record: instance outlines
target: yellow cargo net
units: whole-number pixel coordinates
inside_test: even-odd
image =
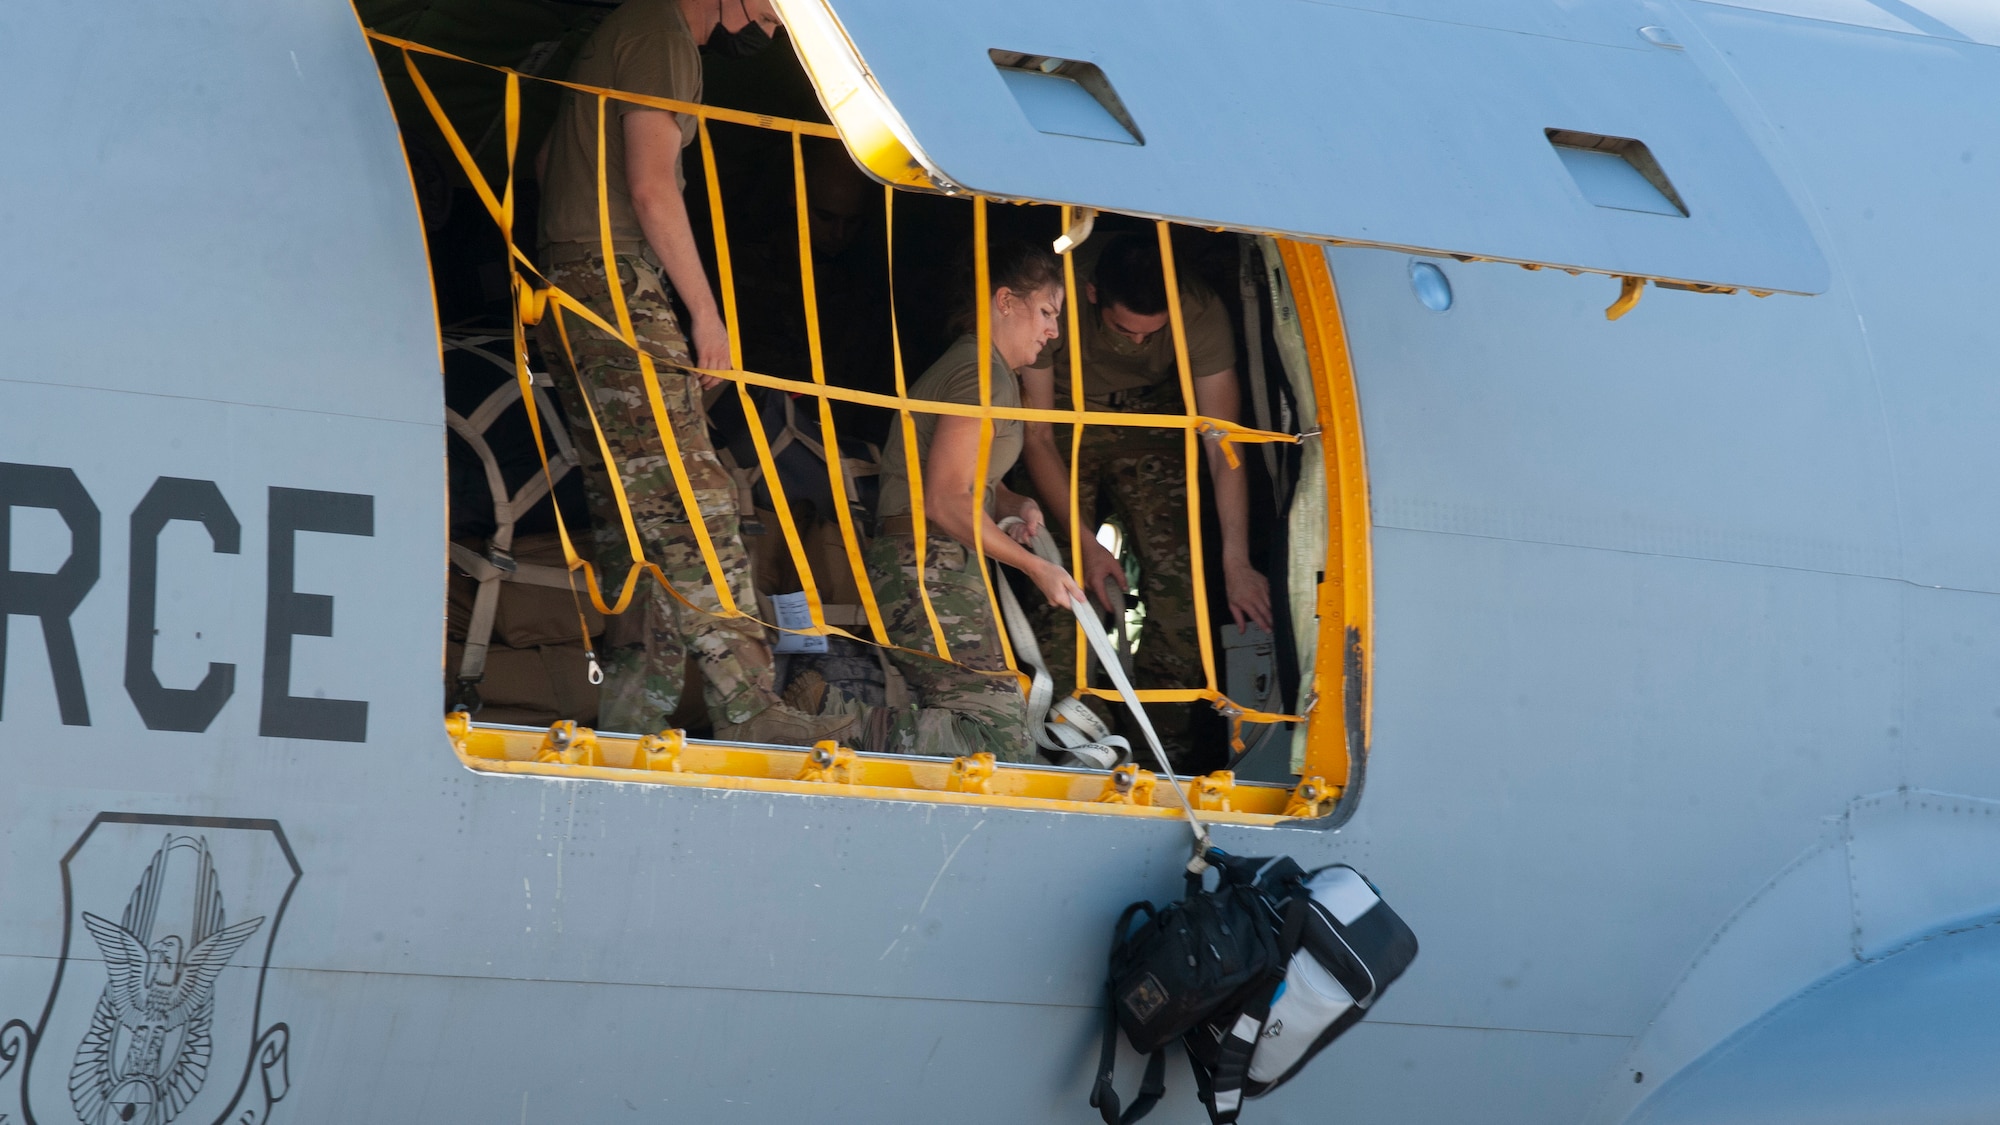
[[[834,400],[893,410],[898,414],[909,478],[917,567],[925,573],[928,545],[914,413],[980,418],[982,427],[975,481],[985,480],[995,419],[1071,425],[1069,550],[1073,577],[1082,585],[1078,465],[1084,425],[1181,429],[1185,438],[1191,576],[1204,685],[1196,688],[1140,688],[1143,702],[1209,702],[1237,723],[1303,722],[1303,716],[1245,709],[1218,690],[1202,545],[1198,459],[1201,439],[1217,440],[1232,467],[1239,461],[1233,443],[1297,443],[1300,438],[1193,413],[1194,390],[1169,223],[1156,222],[1180,385],[1189,410],[1184,415],[1085,410],[1081,347],[1069,347],[1072,410],[993,406],[986,199],[973,196],[980,398],[978,405],[909,399],[893,296],[893,221],[888,222],[891,332],[896,396],[833,386],[826,381],[818,317],[802,137],[840,138],[834,127],[527,75],[368,29],[367,37],[399,51],[410,79],[469,182],[505,240],[515,300],[512,334],[516,376],[545,473],[549,460],[528,363],[526,328],[552,314],[565,349],[570,346],[564,317],[571,314],[632,348],[667,461],[724,618],[745,618],[777,630],[736,603],[693,488],[665,405],[654,357],[638,342],[613,258],[604,139],[608,101],[616,100],[696,117],[711,217],[722,309],[729,339],[729,370],[684,369],[733,382],[742,401],[760,467],[810,612],[811,627],[786,631],[807,635],[833,635],[931,658],[952,659],[926,583],[917,583],[937,654],[905,649],[891,642],[861,554],[831,409]],[[710,128],[711,120],[790,134],[802,286],[812,380],[808,382],[744,370],[731,256]],[[548,279],[513,240],[516,168],[520,130],[520,81],[525,77],[596,98],[597,188],[601,251],[615,324]],[[820,592],[749,389],[764,386],[816,400],[838,527],[870,632],[865,638],[827,622]],[[416,64],[416,54],[482,68],[504,76],[505,181],[496,193]],[[559,540],[569,572],[581,575],[592,606],[608,616],[628,609],[642,576],[649,575],[683,605],[700,612],[646,556],[618,471],[608,475],[632,562],[614,596],[608,598],[596,567],[578,554],[559,505],[554,505]],[[989,569],[981,563],[990,608],[1010,673],[1019,679]],[[1116,700],[1117,692],[1088,686],[1083,634],[1077,629],[1076,692]],[[983,490],[973,489],[973,553],[983,560]],[[616,464],[594,409],[587,406],[598,449],[608,467]],[[1066,302],[1068,339],[1080,339],[1076,301]],[[1063,256],[1066,293],[1076,293],[1073,256]],[[894,188],[884,187],[885,218],[893,220]],[[1062,227],[1069,229],[1073,208],[1062,207]]]

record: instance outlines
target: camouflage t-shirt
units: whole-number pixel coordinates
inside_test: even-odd
[[[703,90],[700,54],[676,0],[628,0],[601,23],[584,45],[568,77],[581,84],[697,103]],[[566,90],[552,131],[540,212],[543,243],[598,243],[601,237],[597,201],[597,96]],[[612,239],[627,244],[644,238],[630,198],[622,120],[625,113],[650,107],[613,99],[607,102],[604,125],[606,186]],[[676,113],[685,147],[696,135],[696,118]]]
[[[976,405],[980,402],[978,348],[974,335],[962,335],[909,389],[908,398]],[[909,479],[900,418],[892,422],[881,460],[878,518],[907,515],[911,513]],[[1016,464],[1024,444],[1025,424],[1017,419],[994,419],[984,501],[990,514],[995,508],[994,485]],[[994,406],[1019,407],[1022,401],[1019,380],[995,349],[991,360],[991,401]],[[920,468],[927,471],[929,454],[939,415],[913,411]]]

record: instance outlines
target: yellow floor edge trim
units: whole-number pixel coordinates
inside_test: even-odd
[[[954,760],[887,755],[860,755],[829,742],[805,750],[688,741],[677,731],[642,738],[602,735],[564,721],[545,732],[478,725],[455,713],[445,723],[455,751],[465,768],[484,773],[761,792],[936,803],[1176,820],[1183,815],[1152,773],[1128,766],[1108,774],[996,763],[987,754]],[[1297,787],[1236,781],[1226,771],[1183,781],[1202,818],[1218,823],[1268,826],[1328,812],[1338,792],[1314,777]]]

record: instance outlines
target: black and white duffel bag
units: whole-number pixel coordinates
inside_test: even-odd
[[[1130,1125],[1150,1110],[1163,1091],[1164,1050],[1174,1037],[1183,1040],[1212,1123],[1223,1125],[1236,1121],[1245,1097],[1259,1097],[1289,1080],[1322,1049],[1360,1020],[1417,956],[1416,935],[1353,867],[1338,863],[1306,874],[1290,858],[1242,859],[1211,850],[1205,858],[1221,877],[1212,891],[1191,876],[1187,898],[1158,911],[1140,902],[1121,915],[1112,953],[1106,1038],[1092,1101],[1109,1125]],[[1117,1030],[1122,1025],[1135,1048],[1150,1056],[1138,1099],[1122,1114],[1111,1081]],[[1128,938],[1130,920],[1143,910],[1151,918]]]
[[[1205,828],[1172,772],[1163,748],[1093,610],[1080,598],[1072,605],[1079,624],[1136,720],[1168,787],[1184,809],[1195,840],[1183,901],[1157,909],[1143,900],[1128,907],[1117,921],[1106,987],[1108,1010],[1098,1074],[1089,1099],[1108,1125],[1130,1125],[1145,1115],[1164,1093],[1165,1051],[1177,1037],[1185,1046],[1213,1125],[1235,1123],[1244,1098],[1260,1096],[1289,1080],[1318,1052],[1361,1019],[1417,956],[1416,936],[1364,877],[1344,863],[1305,872],[1291,858],[1237,858],[1212,847]],[[1138,1096],[1123,1113],[1112,1080],[1120,1027],[1136,1050],[1149,1056]],[[1135,932],[1127,932],[1142,912],[1148,920]]]

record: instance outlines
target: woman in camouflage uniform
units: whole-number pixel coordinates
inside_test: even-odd
[[[981,570],[988,556],[1026,573],[1055,605],[1067,606],[1083,595],[1067,571],[1040,558],[1025,546],[1045,522],[1038,504],[999,483],[1021,455],[1025,430],[1021,420],[992,419],[985,479],[978,479],[982,419],[913,411],[927,541],[923,586],[944,633],[950,662],[940,659],[920,589],[910,502],[912,486],[900,419],[892,427],[883,453],[876,539],[867,553],[868,570],[893,643],[931,656],[895,651],[890,656],[913,690],[918,710],[898,719],[891,744],[907,752],[953,756],[984,750],[1009,763],[1033,760],[1027,705],[1017,678],[1006,667],[1000,633]],[[992,256],[989,294],[991,318],[990,403],[1015,408],[1023,401],[1016,370],[1033,362],[1046,342],[1056,336],[1064,298],[1061,259],[1037,246],[999,247]],[[966,332],[907,391],[912,400],[980,404],[980,363],[977,336]],[[1012,515],[1024,522],[1003,533],[995,521]],[[976,519],[984,557],[974,553]]]

